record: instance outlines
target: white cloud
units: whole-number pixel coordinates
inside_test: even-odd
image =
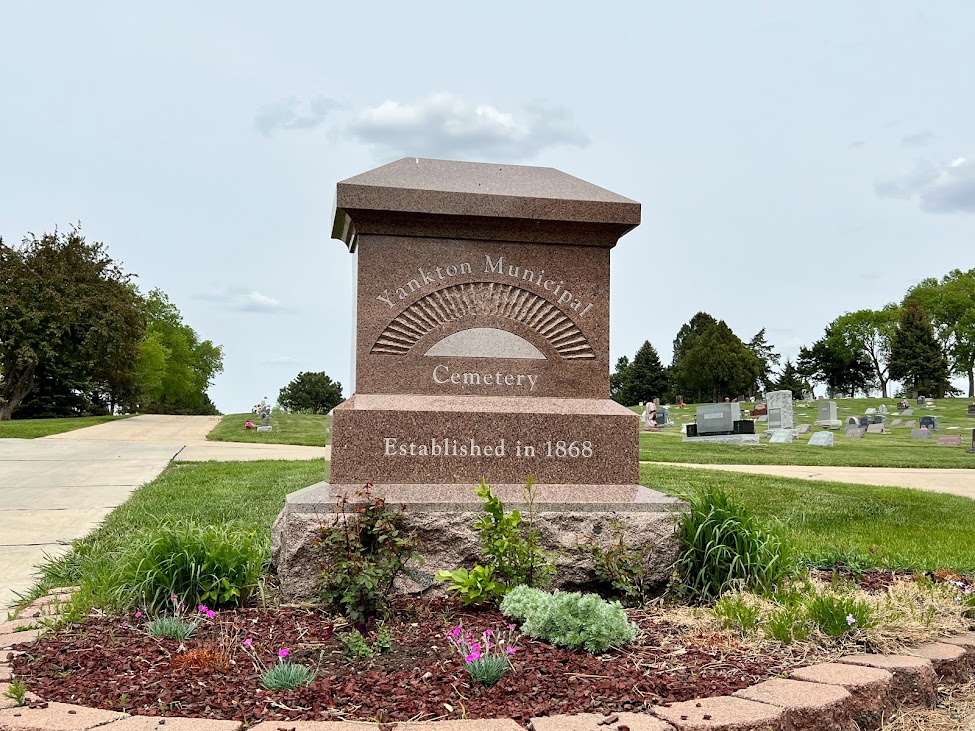
[[[929,161],[919,161],[914,169],[896,178],[875,182],[875,191],[878,196],[916,201],[922,211],[939,214],[956,213],[975,213],[975,164],[966,158],[960,156],[947,163],[936,163]]]
[[[265,105],[258,110],[255,117],[255,125],[262,134],[269,137],[277,130],[291,130],[312,129],[322,124],[329,112],[338,107],[339,103],[323,95],[319,95],[305,102],[293,97],[276,103]]]
[[[261,293],[255,290],[229,289],[221,291],[199,294],[194,298],[210,302],[220,309],[240,312],[263,313],[274,313],[283,311],[284,309],[280,301],[273,297]]]
[[[475,157],[516,160],[532,157],[545,148],[556,145],[587,146],[589,139],[574,123],[568,109],[540,104],[529,105],[517,112],[503,111],[492,105],[471,103],[451,94],[437,93],[412,104],[389,100],[363,111],[351,121],[347,129],[355,138],[391,154],[439,157]]]

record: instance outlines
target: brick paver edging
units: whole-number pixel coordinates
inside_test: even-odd
[[[975,671],[975,631],[910,648],[900,655],[850,655],[831,662],[795,669],[785,678],[773,678],[727,696],[706,698],[654,707],[643,713],[581,714],[535,718],[530,721],[534,731],[842,731],[853,727],[854,722],[864,729],[876,728],[885,712],[902,705],[935,705],[938,685],[964,683]],[[13,701],[2,697],[12,678],[12,645],[36,640],[39,630],[13,631],[27,620],[14,620],[0,625],[0,731],[86,731],[103,726],[105,731],[241,731],[241,722],[191,718],[134,716],[123,713],[32,699],[27,706],[13,706]],[[401,722],[383,726],[369,722],[327,721],[267,721],[253,726],[254,731],[362,731],[394,728],[404,731],[519,731],[522,727],[510,719],[456,720],[420,723]],[[48,615],[65,594],[39,599],[24,611]]]

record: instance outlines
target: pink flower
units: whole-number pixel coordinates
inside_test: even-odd
[[[481,655],[480,651],[473,651],[465,657],[465,661],[469,663],[474,661],[480,659]]]
[[[174,602],[178,601],[178,596],[176,595],[172,595],[170,598],[171,601]]]
[[[451,635],[456,638],[460,636],[462,630],[460,626],[457,627],[456,627],[451,631]]]
[[[513,630],[515,629],[515,625],[513,624],[508,624],[507,627],[509,630]]]
[[[481,648],[481,644],[479,643],[473,643],[470,647],[471,651],[473,652],[480,653]]]
[[[208,611],[208,607],[206,605],[202,604],[198,606],[198,611],[201,612],[206,612]]]
[[[215,617],[215,612],[212,610],[207,610],[206,613],[207,618],[212,619]]]
[[[287,648],[281,648],[278,653],[278,657],[282,659],[288,656],[290,652],[291,651]]]
[[[507,654],[512,655],[516,653],[516,648],[508,646],[505,650]]]
[[[142,617],[142,613],[141,611],[137,611],[134,616],[137,618],[138,618]]]
[[[494,634],[492,630],[490,629],[486,629],[483,633],[484,637],[489,637],[493,635]]]
[[[250,638],[248,638],[244,640],[243,645],[244,647],[248,647],[248,648],[252,646],[253,640]]]

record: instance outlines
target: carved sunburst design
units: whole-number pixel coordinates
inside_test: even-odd
[[[539,335],[564,359],[593,359],[595,355],[589,342],[575,323],[551,302],[536,294],[512,285],[493,282],[474,282],[449,286],[430,293],[408,307],[388,324],[372,348],[371,353],[405,356],[422,337],[448,323],[480,315],[512,320],[521,324]]]

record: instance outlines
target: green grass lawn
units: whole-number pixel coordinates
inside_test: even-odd
[[[307,414],[292,414],[276,411],[271,414],[270,424],[273,428],[271,432],[259,433],[254,429],[246,429],[244,425],[248,420],[258,425],[261,419],[252,413],[233,414],[225,416],[222,420],[207,436],[207,440],[231,442],[263,443],[315,446],[325,446],[331,443],[331,417],[325,415]]]
[[[101,526],[90,535],[75,542],[70,553],[43,566],[39,585],[28,595],[29,599],[43,594],[52,587],[80,584],[96,596],[98,580],[113,568],[113,558],[142,529],[167,521],[193,521],[206,525],[234,525],[245,531],[255,531],[266,536],[269,551],[271,523],[282,508],[286,494],[328,478],[329,463],[323,460],[304,461],[194,462],[174,462],[155,480],[137,489],[125,503],[112,511]]]
[[[101,416],[13,420],[0,422],[0,438],[17,438],[32,439],[62,433],[121,419],[130,418],[131,414],[123,416]]]
[[[751,510],[756,517],[781,526],[785,535],[792,538],[801,556],[811,563],[829,565],[837,561],[872,567],[930,570],[942,568],[975,574],[975,500],[956,496],[894,487],[882,487],[723,472],[658,465],[641,465],[641,484],[674,496],[685,497],[706,485],[723,488]]]
[[[909,426],[891,426],[886,434],[868,434],[862,439],[847,439],[843,429],[834,431],[834,448],[808,447],[807,443],[812,433],[801,435],[791,444],[769,444],[763,438],[761,446],[744,446],[684,443],[679,428],[662,429],[658,432],[642,432],[640,443],[641,461],[684,463],[886,467],[952,468],[975,468],[975,454],[969,454],[975,420],[965,416],[969,399],[943,399],[936,402],[934,408],[914,407],[914,416],[899,417],[896,412],[896,399],[865,398],[861,399],[837,399],[837,417],[844,422],[848,416],[862,416],[867,408],[877,408],[883,403],[889,407],[888,423],[897,418],[919,420],[922,415],[935,415],[939,417],[940,431],[927,440],[913,440]],[[795,406],[796,424],[809,423],[815,432],[822,428],[812,425],[817,417],[816,402],[808,402],[808,407]],[[678,425],[695,421],[696,405],[689,405],[684,409],[670,408],[671,417]],[[961,435],[962,447],[942,447],[937,445],[936,435]],[[756,423],[756,432],[764,432],[765,423]],[[743,407],[750,410],[754,404],[746,403]]]

